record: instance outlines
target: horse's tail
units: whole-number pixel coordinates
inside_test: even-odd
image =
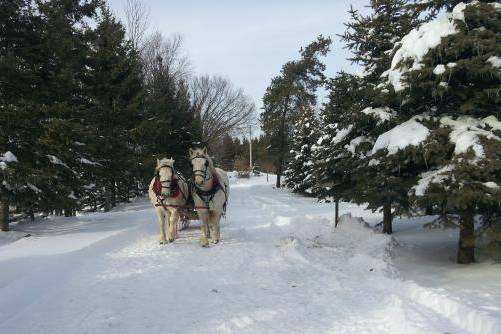
[[[226,213],[226,210],[229,198],[230,188],[229,183],[229,179],[226,172],[220,168],[216,168],[216,174],[219,182],[225,195],[225,201],[223,205],[223,215],[227,214]]]

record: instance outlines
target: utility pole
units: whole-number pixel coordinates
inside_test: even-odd
[[[249,126],[249,163],[250,171],[252,174],[253,169],[252,152],[252,126]]]

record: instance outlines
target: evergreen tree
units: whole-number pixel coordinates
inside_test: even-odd
[[[90,169],[86,186],[91,192],[94,205],[104,206],[107,211],[119,201],[128,201],[130,190],[135,188],[135,184],[138,180],[135,171],[139,162],[134,155],[135,144],[131,132],[139,120],[139,115],[142,108],[142,76],[140,62],[137,52],[132,48],[132,44],[125,39],[125,30],[122,24],[115,19],[109,9],[103,4],[97,26],[93,33],[92,46],[92,51],[89,62],[89,71],[87,81],[91,98],[91,107],[86,118],[89,142],[84,144],[92,147],[91,157],[82,157]]]
[[[200,121],[196,118],[191,106],[189,90],[185,82],[179,81],[169,72],[169,68],[164,67],[162,57],[156,59],[156,65],[151,77],[146,84],[146,92],[144,108],[144,112],[141,116],[141,121],[134,131],[141,148],[140,154],[141,164],[143,168],[143,184],[147,185],[151,176],[151,171],[154,167],[155,157],[163,156],[175,157],[177,166],[181,171],[188,172],[190,166],[186,158],[186,153],[194,141],[199,141],[201,137]]]
[[[419,179],[412,192],[419,206],[432,205],[439,209],[446,206],[449,211],[460,215],[460,239],[457,259],[458,263],[471,263],[474,259],[474,214],[491,213],[494,207],[499,209],[501,170],[499,151],[501,147],[500,104],[500,70],[501,12],[498,6],[479,1],[468,4],[459,4],[441,17],[427,22],[403,40],[401,48],[395,52],[392,69],[388,72],[389,83],[406,99],[401,111],[402,119],[422,118],[430,133],[424,141],[418,154],[426,159]],[[438,32],[442,37],[440,41],[434,44],[427,43],[428,49],[416,50],[413,46],[432,37]]]
[[[370,15],[365,16],[359,13],[359,11],[353,8],[349,9],[350,21],[345,24],[347,29],[343,35],[340,35],[342,41],[346,42],[346,47],[351,51],[352,55],[349,60],[362,66],[363,70],[362,80],[368,84],[377,85],[380,83],[380,75],[390,67],[391,57],[391,52],[398,41],[412,29],[417,25],[417,12],[408,9],[408,0],[371,0],[369,7],[371,11]]]
[[[288,157],[288,149],[291,133],[293,123],[300,109],[304,107],[312,107],[316,105],[316,89],[324,83],[325,78],[323,72],[326,66],[320,62],[319,57],[327,54],[331,43],[331,39],[320,36],[316,40],[300,51],[301,59],[286,63],[282,68],[280,75],[272,79],[272,81],[263,98],[263,107],[264,111],[261,115],[261,122],[263,130],[270,139],[271,143],[270,150],[275,154],[276,158],[275,163],[277,175],[276,187],[281,187],[281,175],[283,171],[284,164]]]
[[[38,189],[32,184],[33,180],[30,176],[34,170],[32,150],[40,133],[40,127],[32,124],[39,124],[40,114],[33,97],[36,93],[41,81],[39,68],[44,60],[40,55],[41,36],[40,32],[42,22],[36,15],[36,10],[32,6],[32,1],[18,0],[0,2],[0,58],[0,221],[2,230],[6,232],[9,228],[9,205],[17,206],[23,203],[33,203],[37,197]]]
[[[356,171],[356,147],[352,150],[346,150],[345,146],[350,144],[351,138],[355,138],[351,132],[353,128],[353,120],[356,115],[355,110],[360,110],[364,102],[359,77],[341,71],[334,78],[329,81],[329,97],[321,112],[321,130],[317,142],[313,144],[311,148],[314,162],[313,169],[315,184],[313,191],[318,198],[325,199],[331,198],[336,202],[336,214],[338,212],[339,200],[350,201],[354,198],[354,175]]]
[[[233,139],[230,135],[226,134],[221,141],[220,146],[215,150],[216,158],[220,163],[218,164],[225,170],[233,170],[234,166],[235,156],[235,148]]]
[[[391,63],[391,54],[396,44],[417,22],[416,15],[408,10],[407,1],[399,0],[375,0],[370,2],[371,14],[364,16],[354,9],[350,10],[351,21],[347,25],[347,31],[341,37],[353,54],[352,61],[363,66],[362,76],[351,77],[341,74],[331,85],[333,93],[324,113],[325,133],[316,148],[316,173],[319,178],[319,184],[316,191],[320,197],[334,196],[336,203],[341,199],[362,203],[369,203],[369,208],[376,210],[383,208],[384,215],[383,228],[384,233],[391,233],[392,205],[406,206],[406,189],[401,182],[405,177],[403,163],[396,166],[378,165],[378,161],[372,157],[374,153],[372,146],[378,136],[391,128],[395,121],[393,116],[399,105],[398,97],[383,86],[381,76]]]
[[[74,143],[82,137],[81,126],[86,103],[83,80],[83,64],[87,54],[87,29],[86,20],[94,15],[96,5],[94,1],[71,2],[63,1],[40,2],[22,1],[2,2],[2,14],[7,24],[2,25],[2,70],[2,105],[6,107],[2,112],[2,140],[8,150],[17,157],[18,164],[15,172],[8,173],[9,181],[5,187],[8,199],[18,210],[26,212],[33,217],[34,211],[39,211],[72,214],[78,204],[76,198],[80,186],[78,172],[82,164],[78,159],[83,148]]]
[[[80,141],[87,136],[86,121],[88,114],[89,100],[85,85],[87,60],[90,54],[89,43],[91,36],[89,21],[95,17],[99,2],[91,0],[85,1],[73,1],[55,0],[48,2],[37,2],[38,10],[43,21],[42,33],[44,37],[41,51],[45,61],[41,69],[43,80],[37,101],[42,111],[41,132],[35,151],[39,154],[36,160],[38,172],[36,185],[43,195],[40,200],[41,209],[46,212],[54,211],[58,214],[73,215],[80,205],[79,199],[83,185],[80,176],[87,167],[82,159],[89,154],[89,148]]]
[[[286,186],[295,192],[304,193],[311,193],[314,184],[313,169],[313,159],[311,149],[314,143],[317,141],[319,132],[319,124],[313,108],[303,108],[295,124],[291,144],[291,149],[290,154],[291,158],[287,163],[287,167],[284,173]]]
[[[423,21],[428,21],[432,19],[436,18],[439,13],[444,10],[451,13],[455,6],[461,3],[465,3],[465,0],[426,0],[428,1],[415,0],[415,3],[411,6],[413,10],[417,13],[425,13],[425,20]],[[493,3],[498,1],[496,0],[491,0],[485,1],[485,0],[481,2],[488,3]]]

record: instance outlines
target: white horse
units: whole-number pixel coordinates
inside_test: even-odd
[[[220,228],[219,224],[221,216],[225,212],[229,194],[229,180],[225,171],[214,167],[212,160],[208,155],[206,148],[198,148],[188,150],[193,168],[194,180],[192,194],[196,210],[198,214],[201,225],[202,234],[200,241],[202,246],[207,247],[209,243],[209,237],[214,244],[220,242]]]
[[[182,176],[177,173],[174,168],[174,159],[165,159],[157,160],[157,165],[155,169],[156,173],[149,187],[149,197],[151,202],[155,208],[157,215],[160,228],[160,244],[165,244],[167,241],[172,242],[177,238],[177,223],[180,217],[179,212],[182,206],[186,205],[187,200],[189,193],[189,186]],[[166,227],[168,227],[167,236],[166,240]]]

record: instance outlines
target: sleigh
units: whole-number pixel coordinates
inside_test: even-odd
[[[189,226],[191,221],[195,221],[198,220],[198,215],[196,211],[193,206],[188,205],[184,207],[179,209],[180,218],[179,219],[177,225],[177,230],[179,231],[187,229]]]

